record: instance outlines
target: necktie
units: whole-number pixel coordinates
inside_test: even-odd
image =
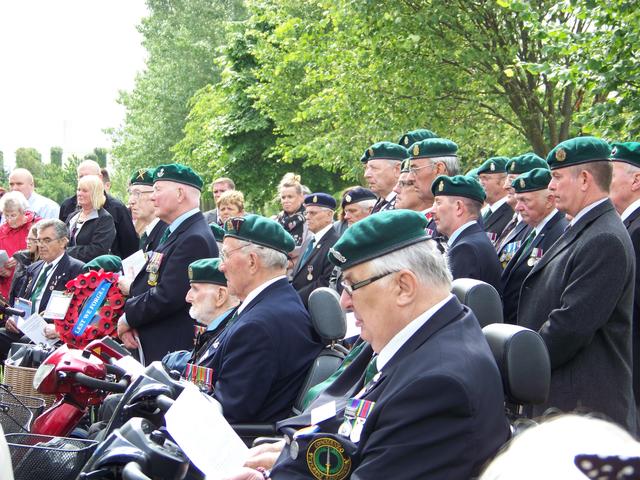
[[[300,261],[299,265],[303,265],[304,263],[308,258],[311,254],[315,245],[315,237],[312,237],[307,246],[300,260]]]
[[[492,212],[491,208],[487,208],[487,209],[483,215],[482,217],[483,221],[485,221],[491,216]]]
[[[35,301],[44,287],[48,273],[54,265],[50,264],[45,266],[42,271],[38,279],[30,297],[32,302],[36,302]]]
[[[143,249],[145,245],[148,238],[148,236],[146,232],[143,232],[143,233],[140,238],[139,243],[139,248],[142,249]]]
[[[374,355],[368,365],[365,371],[364,385],[367,386],[378,372],[377,365],[377,355]]]
[[[167,227],[163,233],[159,242],[159,245],[161,245],[167,240],[171,233],[170,229]]]
[[[520,250],[517,253],[519,259],[526,258],[530,253],[532,249],[533,240],[535,239],[536,233],[535,228],[529,234]]]

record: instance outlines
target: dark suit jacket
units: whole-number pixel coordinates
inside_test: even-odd
[[[510,436],[503,405],[504,397],[500,374],[476,318],[471,311],[452,298],[410,338],[381,370],[379,378],[371,383],[362,398],[376,402],[364,424],[359,443],[355,445],[344,436],[334,436],[357,451],[352,458],[351,479],[469,479]],[[325,435],[321,433],[298,438],[300,455],[293,461],[287,445],[271,473],[274,479],[310,478],[305,452],[309,443]],[[322,432],[335,434],[344,417],[342,409],[336,416],[319,424]]]
[[[208,365],[214,372],[214,396],[222,405],[224,415],[230,423],[276,422],[290,415],[293,403],[312,364],[322,347],[314,332],[309,315],[297,294],[286,279],[280,279],[265,289],[243,309],[235,321],[225,329],[218,339],[219,344]]]
[[[521,220],[515,227],[504,239],[501,246],[497,251],[499,260],[503,268],[506,268],[506,266],[513,256],[507,253],[507,246],[515,242],[521,242],[525,240],[531,231],[531,227]]]
[[[143,252],[154,251],[158,248],[160,240],[164,232],[168,226],[166,223],[161,220],[156,223],[156,224],[149,235],[144,244],[142,248]]]
[[[161,360],[166,353],[177,350],[189,350],[193,349],[194,321],[189,315],[189,305],[184,299],[190,287],[188,275],[188,265],[198,259],[218,256],[218,249],[212,233],[201,213],[197,212],[179,225],[163,244],[156,248],[156,252],[163,255],[158,274],[157,285],[153,286],[149,285],[149,272],[144,267],[134,280],[130,288],[130,296],[125,305],[126,319],[130,326],[138,331],[142,345],[146,363],[156,360]]]
[[[534,266],[529,264],[530,255],[525,258],[522,255],[522,244],[521,248],[507,265],[501,277],[501,282],[503,297],[503,301],[504,323],[517,324],[518,301],[520,296],[520,290],[524,280]],[[543,228],[540,234],[535,237],[532,243],[532,248],[537,248],[541,249],[543,254],[552,246],[563,233],[568,222],[563,212],[557,212],[547,223]]]
[[[110,248],[113,243],[116,233],[112,216],[103,208],[98,210],[98,217],[86,220],[77,235],[74,239],[70,223],[75,213],[67,220],[71,235],[70,242],[66,252],[71,256],[86,263],[92,260],[98,256],[110,253]]]
[[[500,293],[500,281],[501,269],[495,249],[486,234],[477,223],[476,223],[463,230],[450,247],[448,251],[449,266],[454,279],[461,278],[470,278],[480,280],[490,284]]]
[[[635,431],[636,414],[632,386],[631,335],[635,264],[631,240],[610,201],[607,200],[587,213],[556,242],[533,268],[522,284],[518,310],[518,324],[540,332],[549,350],[552,372],[549,399],[545,404],[534,406],[533,415],[541,414],[548,406],[567,411],[578,407],[603,413],[631,431]]]
[[[121,201],[110,195],[105,192],[106,201],[103,207],[113,218],[116,230],[116,234],[110,247],[112,253],[124,259],[139,249],[138,237],[135,231],[129,210]],[[67,221],[70,215],[77,211],[77,198],[75,195],[68,198],[61,203],[59,218],[63,221]]]
[[[293,274],[292,285],[300,296],[305,306],[308,307],[308,298],[312,291],[320,287],[325,287],[329,285],[329,281],[334,267],[329,261],[327,257],[328,251],[336,242],[340,237],[338,233],[331,227],[320,240],[316,243],[312,252],[303,264],[298,263]],[[304,244],[302,251],[307,247]],[[310,281],[308,276],[312,276]]]
[[[631,238],[635,254],[636,275],[633,311],[632,341],[633,363],[633,386],[636,405],[640,405],[640,207],[625,219],[624,224]]]
[[[498,238],[510,221],[514,212],[512,208],[506,203],[504,203],[485,220],[482,223],[482,227],[486,233],[494,233]]]
[[[65,285],[68,281],[74,278],[81,273],[84,263],[81,261],[71,257],[66,252],[58,263],[43,291],[43,295],[40,302],[40,311],[44,311],[49,300],[53,290],[62,291],[66,290]],[[45,263],[43,260],[34,263],[27,268],[25,277],[25,281],[21,290],[16,297],[29,298],[33,292],[36,282]]]

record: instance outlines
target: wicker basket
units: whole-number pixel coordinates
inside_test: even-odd
[[[37,369],[35,368],[15,366],[4,364],[4,383],[10,386],[11,390],[14,394],[25,395],[42,398],[45,402],[46,409],[56,400],[55,395],[46,395],[39,392],[33,388],[33,379]]]

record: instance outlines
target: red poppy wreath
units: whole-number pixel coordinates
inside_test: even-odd
[[[115,335],[118,318],[122,315],[125,299],[117,285],[118,273],[99,271],[90,271],[78,276],[66,283],[67,292],[72,294],[72,299],[64,319],[55,319],[56,330],[62,340],[71,347],[82,348],[94,339]]]

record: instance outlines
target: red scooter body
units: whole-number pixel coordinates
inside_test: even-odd
[[[34,387],[41,393],[58,395],[56,402],[38,417],[34,421],[31,427],[31,433],[55,436],[66,436],[70,434],[86,413],[89,406],[101,404],[107,394],[114,391],[124,391],[125,385],[106,381],[107,367],[103,360],[91,353],[97,349],[98,353],[111,351],[108,346],[101,348],[100,341],[94,341],[84,350],[72,350],[65,346],[61,347],[50,355],[39,367],[34,377]]]

